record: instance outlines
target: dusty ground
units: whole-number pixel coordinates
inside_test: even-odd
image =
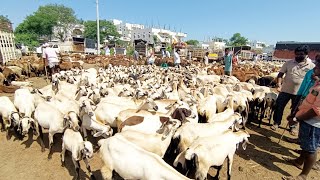
[[[46,150],[43,154],[40,150],[40,146],[37,137],[26,137],[21,141],[12,136],[10,140],[6,140],[4,132],[0,132],[0,180],[15,180],[22,179],[26,180],[47,179],[57,180],[66,179],[72,179],[75,174],[70,154],[66,158],[66,167],[61,167],[60,163],[61,141],[61,135],[55,135],[54,142],[54,152],[51,160],[47,160],[48,150],[48,138],[47,133],[44,133]],[[298,155],[292,150],[299,149],[298,145],[291,144],[283,141],[278,145],[278,139],[283,131],[282,129],[275,132],[271,131],[267,124],[262,125],[262,128],[258,128],[254,123],[248,127],[251,135],[249,139],[251,143],[245,151],[239,150],[235,156],[232,171],[233,179],[240,180],[255,179],[253,180],[274,179],[279,179],[283,176],[300,174],[300,170],[291,165],[286,163],[282,160],[282,156],[296,157]],[[102,163],[97,152],[90,162],[92,168],[97,179],[101,179],[100,170]],[[35,82],[35,87],[42,87],[47,84],[43,78],[31,78],[30,80]],[[81,174],[82,179],[89,179],[88,174],[83,162],[81,162]],[[311,171],[309,179],[320,179],[320,172]],[[220,175],[221,179],[226,179],[226,162]],[[284,118],[289,113],[287,105]],[[1,96],[12,96],[12,94],[6,94],[2,93]],[[285,137],[291,136],[286,131]]]

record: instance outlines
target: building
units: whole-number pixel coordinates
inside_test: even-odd
[[[262,50],[263,53],[272,54],[273,54],[274,50],[275,50],[275,46],[274,45],[271,45],[264,47]]]
[[[123,21],[114,19],[110,21],[116,26],[119,33],[122,37],[120,39],[124,41],[131,42],[135,40],[143,40],[147,42],[149,44],[154,44],[155,42],[160,43],[170,44],[179,42],[183,41],[184,38],[187,37],[187,34],[179,32],[174,32],[169,30],[156,28],[145,28],[145,26],[140,24],[136,24],[124,23]]]
[[[187,37],[187,34],[179,32],[173,32],[169,30],[154,28],[148,28],[144,29],[137,29],[132,32],[132,39],[134,40],[141,39],[145,41],[149,44],[161,43],[162,44],[170,44],[174,43],[183,42],[183,39]]]
[[[259,49],[263,50],[262,49],[267,46],[265,42],[260,42],[262,41],[253,40],[255,41],[249,41],[249,44],[253,50]]]
[[[120,20],[119,20],[114,19],[110,21],[116,26],[118,32],[121,36],[120,40],[122,40],[128,42],[133,41],[132,36],[132,32],[139,29],[144,29],[144,25],[136,24],[125,23]]]
[[[65,38],[64,41],[72,41],[73,36],[74,37],[78,38],[82,38],[84,34],[85,26],[80,24],[72,24],[74,25],[69,25],[71,26],[67,28],[67,31],[66,31],[62,28],[57,26],[53,28],[53,37],[52,41],[61,41],[59,37],[61,36]]]
[[[320,54],[320,42],[305,42],[287,41],[279,41],[281,42],[277,42],[273,56],[273,60],[290,60],[295,58],[294,50],[298,47],[304,45],[308,45],[310,49],[309,55],[308,55],[310,59],[315,59],[315,57],[319,52]]]
[[[15,44],[13,31],[11,23],[9,21],[1,20],[0,21],[0,64],[4,64],[12,59],[17,59],[18,55],[17,53]]]

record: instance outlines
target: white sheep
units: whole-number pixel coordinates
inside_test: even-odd
[[[129,130],[123,131],[119,134],[124,137],[131,142],[137,145],[147,151],[152,152],[158,155],[162,158],[163,158],[166,152],[166,151],[170,144],[172,137],[174,134],[176,130],[181,124],[181,122],[177,120],[171,119],[173,120],[169,120],[163,124],[161,128],[158,130],[156,134],[148,134],[137,131]]]
[[[98,137],[102,136],[102,137],[106,138],[112,135],[113,133],[113,132],[112,128],[108,125],[102,124],[101,122],[97,121],[95,116],[93,113],[92,116],[90,116],[87,114],[84,114],[82,118],[82,122],[81,129],[84,135],[84,138],[87,138],[87,131],[85,130],[91,130],[95,132],[93,135],[94,137]]]
[[[9,139],[9,128],[13,126],[13,127],[17,126],[20,119],[20,116],[17,110],[14,105],[9,98],[5,96],[1,96],[0,99],[0,115],[2,118],[2,129],[3,129],[7,130],[6,135],[7,139]]]
[[[198,124],[190,123],[186,123],[184,124],[178,129],[173,137],[175,143],[178,143],[173,146],[178,146],[178,151],[182,151],[186,150],[197,137],[203,137],[215,135],[220,134],[225,131],[230,127],[237,128],[237,125],[241,123],[242,121],[242,116],[238,113],[234,113],[233,115],[223,121],[219,121],[211,123],[196,123]]]
[[[219,173],[221,169],[225,159],[228,158],[228,179],[231,179],[231,174],[233,159],[234,155],[239,143],[243,143],[242,145],[243,149],[246,149],[246,144],[250,135],[245,131],[232,132],[232,130],[229,130],[217,136],[217,135],[205,137],[201,137],[195,140],[189,148],[179,154],[174,162],[174,166],[178,166],[178,163],[182,163],[182,166],[185,167],[187,166],[189,170],[194,169],[196,170],[195,175],[195,179],[203,180],[207,178],[207,174],[210,167],[214,166],[218,166],[218,170],[215,178],[219,179]]]
[[[87,170],[89,171],[90,176],[94,178],[89,164],[88,161],[89,158],[92,158],[93,154],[93,148],[92,144],[88,141],[83,141],[83,139],[80,133],[68,128],[64,132],[62,140],[62,147],[61,158],[62,166],[66,165],[65,164],[65,154],[66,150],[70,151],[72,154],[72,160],[75,167],[76,173],[76,179],[79,179],[79,174],[80,166],[79,161],[83,159],[86,165]]]
[[[28,133],[30,128],[32,128],[34,135],[38,136],[37,135],[39,134],[39,129],[38,124],[33,118],[25,116],[26,117],[24,117],[19,121],[18,126],[18,133],[19,131],[21,135],[24,136]]]
[[[17,109],[18,109],[20,114],[24,117],[24,116],[31,117],[33,112],[34,112],[35,108],[35,106],[34,97],[28,89],[18,89],[15,91],[14,98],[14,104]]]
[[[44,151],[44,147],[43,138],[42,128],[49,129],[49,153],[48,158],[51,159],[51,151],[53,144],[53,138],[54,134],[58,133],[62,133],[65,129],[65,128],[69,126],[72,128],[76,131],[80,130],[78,117],[75,112],[69,112],[69,113],[65,115],[61,113],[58,109],[48,103],[44,102],[45,103],[41,103],[36,107],[34,115],[35,120],[38,122],[39,127],[40,141],[42,149],[41,148],[42,152]]]
[[[100,155],[104,163],[104,165],[101,170],[102,175],[104,179],[111,180],[112,178],[112,171],[115,170],[122,178],[127,179],[139,179],[144,180],[151,179],[176,180],[180,180],[189,179],[182,175],[169,165],[162,159],[158,155],[149,152],[134,144],[127,140],[119,134],[116,135],[107,139],[103,139],[98,142],[100,149]]]

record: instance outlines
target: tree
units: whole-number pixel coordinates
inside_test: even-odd
[[[8,18],[7,16],[0,15],[0,30],[6,32],[11,32],[12,30],[11,22]]]
[[[0,15],[0,22],[4,22],[2,21],[6,22],[10,22],[10,21],[7,16]]]
[[[53,31],[55,27],[56,32],[56,36],[63,42],[66,38],[67,34],[66,33],[71,30],[73,26],[77,21],[74,11],[70,8],[62,5],[52,4],[47,5],[38,7],[38,10],[31,15],[27,16],[25,20],[20,24],[18,26],[15,31],[16,34],[34,34],[38,36],[38,38],[42,37],[46,39],[50,39],[54,33]]]
[[[35,34],[29,33],[26,33],[22,34],[16,34],[15,37],[15,42],[21,44],[23,44],[30,47],[31,48],[39,46],[38,36]]]
[[[235,33],[230,39],[230,45],[235,46],[242,46],[247,45],[248,41],[248,39],[240,35],[242,34],[239,33]]]
[[[189,45],[198,46],[199,45],[199,41],[197,40],[189,40],[185,42]]]
[[[109,42],[114,43],[120,38],[120,34],[119,34],[115,25],[108,21],[104,20],[100,20],[99,22],[100,28],[100,43],[102,43],[104,39],[108,40]],[[85,28],[84,35],[86,38],[95,39],[97,39],[97,25],[96,21],[88,21],[84,22],[84,24]]]
[[[160,41],[156,35],[153,35],[153,39],[154,45],[157,45]]]

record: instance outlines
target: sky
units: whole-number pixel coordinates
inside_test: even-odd
[[[169,27],[173,30],[184,32],[188,35],[187,39],[196,39],[202,41],[215,36],[229,39],[233,34],[238,32],[249,39],[262,41],[270,44],[274,44],[278,41],[316,41],[320,42],[320,15],[319,10],[320,4],[320,0],[214,0],[163,0],[159,1],[145,0],[99,0],[100,19],[118,19],[130,23],[136,23],[151,26]],[[25,19],[25,17],[36,11],[40,6],[52,3],[61,4],[73,8],[77,17],[86,20],[96,20],[96,0],[0,0],[0,15],[7,15],[15,27]]]

